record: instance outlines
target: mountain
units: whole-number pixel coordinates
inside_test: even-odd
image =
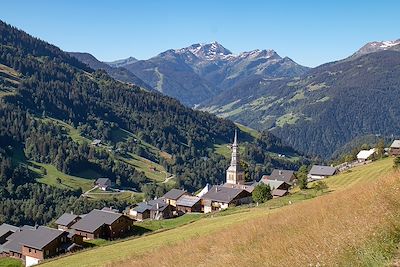
[[[129,58],[117,60],[110,62],[103,62],[110,66],[115,68],[120,67],[122,67],[128,64],[130,64],[138,61],[137,59],[133,57],[129,57]]]
[[[220,184],[225,178],[225,170],[229,163],[224,152],[232,141],[233,134],[236,129],[246,152],[242,158],[246,164],[246,179],[253,180],[275,168],[285,168],[296,169],[305,162],[299,153],[282,143],[280,139],[268,132],[256,133],[238,127],[233,122],[208,113],[190,109],[174,99],[155,92],[146,91],[135,85],[114,80],[104,69],[94,70],[74,57],[54,46],[0,21],[0,201],[2,205],[0,221],[17,224],[46,224],[66,210],[79,214],[85,213],[92,209],[106,206],[125,207],[129,204],[126,199],[100,200],[81,197],[82,193],[92,187],[94,178],[109,177],[116,186],[133,190],[134,199],[128,200],[135,202],[144,195],[148,199],[161,196],[171,187],[178,187],[193,192],[208,184]],[[96,67],[102,66],[87,54],[78,54]],[[171,174],[173,178],[164,183],[164,174]],[[91,145],[94,139],[102,140],[100,146]],[[283,153],[287,154],[287,158],[277,157]]]
[[[391,43],[390,49],[379,49],[347,58],[342,60],[325,64],[310,70],[305,74],[297,78],[255,78],[235,86],[229,91],[221,93],[206,105],[202,106],[202,110],[208,111],[256,129],[263,130],[268,129],[299,151],[328,158],[342,150],[343,146],[349,147],[351,142],[370,135],[377,135],[383,137],[400,136],[400,106],[397,101],[400,97],[400,51],[395,51],[398,45]],[[367,45],[359,51],[366,51],[366,47],[372,47]]]
[[[217,42],[213,42],[208,44],[194,44],[188,47],[179,49],[170,49],[152,58],[122,65],[121,66],[127,69],[149,84],[155,89],[169,96],[172,96],[188,106],[196,106],[204,102],[208,102],[221,92],[226,90],[228,91],[238,83],[257,77],[269,78],[294,77],[303,74],[309,69],[298,64],[289,58],[281,58],[274,50],[256,50],[248,52],[244,52],[236,55]]]
[[[153,90],[153,88],[146,83],[131,72],[124,68],[116,66],[119,65],[116,63],[114,67],[102,62],[97,59],[92,55],[88,53],[76,52],[69,52],[70,55],[76,58],[80,61],[86,64],[91,68],[95,70],[102,69],[106,71],[109,75],[116,79],[120,81],[131,83],[147,90]],[[123,62],[134,62],[128,59]]]
[[[370,53],[387,50],[400,51],[400,39],[396,40],[388,41],[378,41],[370,42],[365,45],[358,50],[353,56],[358,56]]]

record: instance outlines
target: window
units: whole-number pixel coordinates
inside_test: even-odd
[[[31,252],[31,248],[29,248],[29,252]]]
[[[48,256],[50,252],[51,251],[47,250],[45,252],[46,256]]]

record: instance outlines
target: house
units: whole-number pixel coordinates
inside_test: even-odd
[[[314,164],[308,174],[308,180],[312,181],[315,180],[319,180],[324,179],[335,174],[337,170],[336,168],[328,166],[315,165]]]
[[[134,207],[129,210],[129,215],[136,219],[137,220],[141,221],[147,219],[151,219],[155,220],[171,218],[173,216],[172,213],[172,206],[168,204],[161,198],[157,199],[139,203]]]
[[[358,162],[366,162],[366,161],[371,159],[376,152],[376,149],[374,148],[367,150],[362,150],[357,154],[357,158]]]
[[[285,195],[288,194],[291,184],[288,183],[284,181],[274,180],[262,179],[261,178],[260,183],[265,183],[263,184],[269,185],[270,189],[271,189],[271,193],[273,197],[280,197]]]
[[[100,146],[102,142],[100,141],[102,140],[96,139],[92,141],[91,145],[96,146]]]
[[[236,184],[226,183],[222,186],[227,187],[239,189],[243,189],[249,192],[250,193],[252,193],[256,185],[252,182],[248,184]]]
[[[174,207],[176,207],[176,202],[182,195],[186,195],[188,194],[186,191],[177,189],[172,189],[169,191],[162,197],[166,203]]]
[[[400,156],[400,140],[394,140],[390,147],[390,155],[392,156],[396,156],[394,157]]]
[[[251,193],[243,189],[221,186],[213,186],[202,198],[202,205],[204,208],[204,213],[208,213],[213,211],[222,210],[227,208],[233,206],[250,203],[252,202],[252,198]]]
[[[72,213],[65,213],[59,217],[55,222],[55,224],[57,224],[59,230],[66,230],[70,229],[71,226],[79,220],[81,219],[81,217]]]
[[[81,219],[71,226],[71,229],[75,229],[76,233],[86,239],[95,239],[99,238],[110,239],[119,238],[125,236],[130,232],[132,228],[133,220],[127,216],[120,213],[95,209],[85,215],[82,219]]]
[[[16,232],[20,231],[20,228],[15,226],[4,223],[0,225],[0,245],[4,244],[7,240],[7,237]]]
[[[182,195],[176,202],[176,210],[181,213],[200,212],[202,207],[201,206],[201,200],[199,197],[195,196],[186,195]]]
[[[106,191],[110,188],[112,187],[112,181],[108,178],[99,178],[95,181],[95,185],[100,189],[104,191]]]
[[[7,242],[3,246],[3,256],[7,256],[20,259],[24,261],[26,266],[32,266],[38,264],[45,259],[50,258],[69,251],[71,247],[81,246],[73,243],[69,237],[69,233],[65,231],[42,226],[35,228],[26,228],[12,234],[7,238]]]
[[[285,182],[291,185],[292,185],[294,181],[296,178],[293,170],[282,170],[274,169],[271,174],[269,178],[270,180],[274,180],[281,181]]]
[[[24,257],[26,266],[31,266],[35,265],[39,263],[45,259],[53,257],[62,253],[66,253],[67,249],[71,244],[68,239],[68,232],[56,229],[54,229],[42,226],[40,226],[35,230],[26,232],[21,241],[20,240],[22,254]]]

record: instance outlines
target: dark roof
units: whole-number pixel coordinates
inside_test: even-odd
[[[88,232],[92,233],[103,225],[106,224],[106,225],[110,225],[122,216],[124,216],[122,214],[109,211],[106,211],[94,209],[81,219],[71,226],[72,229],[75,229],[81,231]]]
[[[288,184],[290,186],[287,182],[275,180],[267,180],[269,179],[265,180],[264,179],[262,180],[261,181],[261,182],[267,185],[269,185],[272,190],[278,188],[284,184]]]
[[[314,165],[313,165],[309,173],[310,175],[314,175],[329,176],[334,175],[336,171],[336,168],[328,166]]]
[[[98,178],[95,183],[98,185],[102,186],[107,185],[111,183],[111,180],[108,178]]]
[[[163,198],[168,199],[176,200],[183,195],[186,194],[186,191],[177,189],[172,189],[166,193],[163,197]]]
[[[164,210],[168,207],[168,204],[163,201],[163,199],[158,199],[154,200],[150,200],[145,202],[141,202],[137,204],[137,206],[132,209],[138,212],[138,213],[142,213],[146,211],[147,210],[163,211]],[[158,203],[158,207],[157,205]]]
[[[78,218],[80,218],[79,215],[77,215],[69,213],[65,213],[54,222],[59,225],[66,226],[70,224],[72,222]]]
[[[25,232],[25,231],[22,232],[23,236],[22,240],[19,242],[23,245],[34,248],[38,249],[42,249],[47,245],[57,238],[64,234],[67,235],[67,232],[60,230],[47,227],[43,226],[39,226],[36,230],[30,231]]]
[[[280,189],[276,189],[272,191],[272,195],[275,196],[283,196],[289,192],[286,190]]]
[[[22,251],[21,242],[25,240],[26,236],[31,232],[36,231],[32,229],[25,229],[27,230],[22,230],[18,232],[16,232],[7,237],[7,242],[3,244],[3,250],[5,251],[9,251],[21,253]]]
[[[294,171],[290,170],[282,170],[274,169],[271,174],[269,179],[272,180],[284,181],[284,182],[288,183],[292,183],[292,182],[294,175]]]
[[[18,227],[4,223],[0,225],[0,237],[1,237],[10,233],[11,231],[12,233],[16,232],[20,230],[19,227]]]
[[[243,191],[247,192],[246,190],[242,189],[233,188],[221,186],[214,186],[204,195],[203,195],[202,199],[206,199],[225,203],[229,203],[239,195]]]
[[[200,201],[200,198],[196,196],[183,195],[177,200],[176,204],[177,206],[192,207]]]

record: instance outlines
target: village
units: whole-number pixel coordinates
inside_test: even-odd
[[[57,228],[52,228],[45,226],[32,226],[26,225],[19,227],[7,224],[0,225],[0,257],[10,257],[20,259],[27,267],[38,264],[44,260],[66,253],[71,253],[84,248],[84,241],[100,239],[113,240],[135,235],[135,223],[151,220],[158,220],[174,218],[189,213],[211,213],[225,210],[229,208],[254,202],[253,192],[258,185],[267,185],[272,197],[277,198],[290,194],[290,190],[298,184],[295,170],[288,170],[274,169],[270,175],[264,175],[257,181],[246,182],[243,168],[241,168],[237,132],[231,146],[231,160],[230,165],[226,171],[226,178],[225,183],[218,185],[207,185],[196,194],[192,194],[184,190],[173,188],[160,198],[147,200],[128,207],[122,212],[109,207],[101,209],[95,209],[86,214],[65,213],[55,221]],[[319,181],[359,165],[369,164],[372,160],[376,151],[375,147],[368,150],[361,150],[357,155],[357,160],[343,163],[337,166],[331,166],[313,165],[309,171],[307,177],[307,182]],[[400,157],[400,140],[395,140],[385,152],[389,156]],[[95,187],[105,192],[112,186],[112,182],[106,178],[101,178],[95,181]]]

